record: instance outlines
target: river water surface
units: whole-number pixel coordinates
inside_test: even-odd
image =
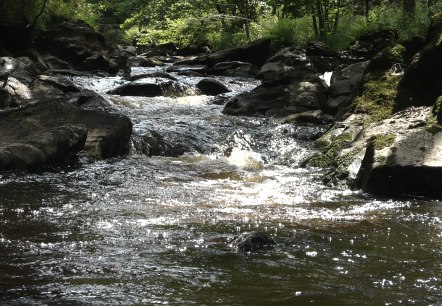
[[[268,118],[231,117],[222,114],[222,106],[212,104],[212,97],[194,95],[180,98],[106,97],[134,122],[134,134],[141,135],[154,131],[187,151],[178,157],[157,156],[149,157],[134,151],[127,157],[94,162],[85,159],[70,167],[30,173],[0,173],[0,304],[5,305],[355,305],[442,305],[442,207],[439,202],[420,199],[396,200],[376,199],[358,192],[323,186],[320,181],[321,170],[300,168],[300,164],[309,153],[307,137],[323,132],[325,127],[285,125]],[[277,244],[273,250],[245,254],[236,252],[230,242],[237,235],[251,231],[262,231],[273,237]],[[124,81],[118,78],[79,78],[73,79],[79,85],[102,93]],[[235,93],[252,89],[258,82],[248,79],[220,78]],[[194,85],[199,78],[182,78],[182,82]],[[138,68],[134,73],[147,72]]]

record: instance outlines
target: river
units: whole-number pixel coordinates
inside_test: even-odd
[[[70,166],[27,173],[0,173],[0,304],[5,305],[370,305],[442,305],[442,207],[439,202],[422,199],[391,200],[374,198],[361,192],[321,185],[321,169],[304,169],[299,166],[309,153],[309,135],[319,135],[326,127],[281,124],[270,118],[233,117],[222,114],[222,106],[213,104],[213,97],[195,95],[178,98],[106,97],[134,122],[134,134],[142,135],[154,130],[186,153],[178,156],[144,156],[133,149],[130,156],[95,162],[84,159]],[[263,231],[277,242],[275,249],[244,254],[236,251],[230,243],[234,237],[247,231]],[[125,81],[117,77],[108,78],[75,77],[74,82],[83,87],[102,93]],[[217,78],[236,93],[252,89],[258,81],[238,78]],[[200,78],[180,77],[182,82],[194,85]],[[138,68],[133,73],[145,73],[153,70]]]

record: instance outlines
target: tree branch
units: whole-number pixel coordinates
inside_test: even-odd
[[[40,11],[35,17],[33,22],[31,26],[32,29],[34,29],[36,25],[38,20],[43,13],[46,7],[47,1],[48,0],[44,0],[43,3],[42,7]]]

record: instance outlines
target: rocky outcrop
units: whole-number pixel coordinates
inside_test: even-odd
[[[270,46],[271,40],[267,38],[263,38],[238,47],[223,50],[208,54],[205,54],[197,57],[176,62],[170,71],[187,71],[193,67],[201,67],[198,72],[204,74],[208,74],[232,76],[243,76],[248,77],[256,75],[257,67],[262,66],[270,56]]]
[[[326,84],[316,73],[315,67],[307,60],[302,52],[296,49],[291,48],[287,48],[279,52],[265,63],[258,74],[258,78],[263,79],[263,84],[251,91],[232,98],[225,106],[223,112],[227,114],[236,115],[250,115],[263,114],[275,116],[282,116],[314,110],[322,110],[326,99]]]
[[[82,21],[64,21],[55,28],[43,32],[36,38],[36,47],[39,51],[53,55],[67,63],[72,67],[79,70],[99,70],[111,73],[116,73],[119,69],[128,70],[127,64],[128,58],[118,48],[114,48],[106,44],[104,37],[100,34],[95,32],[94,29]]]
[[[23,108],[0,113],[0,170],[40,167],[64,161],[76,155],[81,151],[89,157],[101,159],[123,154],[128,151],[132,125],[129,119],[123,116],[113,115],[97,111],[83,110],[57,99],[30,104]]]
[[[230,62],[223,62],[215,64],[212,68],[210,72],[211,74],[224,76],[247,77],[255,77],[259,71],[256,65],[249,63],[237,61],[232,61]]]
[[[410,106],[429,106],[433,105],[435,101],[442,93],[442,76],[441,72],[442,62],[442,12],[433,17],[429,30],[426,46],[418,53],[414,57],[411,63],[406,70],[404,75],[399,85],[398,102],[395,109],[400,110]]]
[[[387,30],[389,29],[375,32],[368,33],[361,36],[349,46],[348,50],[349,50],[351,55],[363,59],[368,60],[385,48],[392,45],[397,41],[398,37],[397,30]]]

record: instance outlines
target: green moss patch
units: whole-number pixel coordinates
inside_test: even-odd
[[[332,139],[331,143],[325,146],[325,142],[320,143],[322,147],[321,154],[316,155],[311,158],[307,163],[308,166],[315,167],[320,167],[324,168],[333,166],[336,162],[336,159],[338,155],[344,148],[348,147],[351,142],[352,142],[352,138],[350,134],[344,133]]]
[[[387,147],[392,146],[396,138],[396,135],[394,134],[382,134],[380,135],[376,135],[373,140],[374,142],[374,146],[376,150],[380,150]]]
[[[353,102],[355,113],[364,113],[370,115],[369,122],[379,122],[392,116],[398,90],[398,85],[400,80],[400,76],[391,75],[391,74],[387,72],[385,73],[370,73],[365,76],[364,84],[362,90],[362,94],[356,97]]]

